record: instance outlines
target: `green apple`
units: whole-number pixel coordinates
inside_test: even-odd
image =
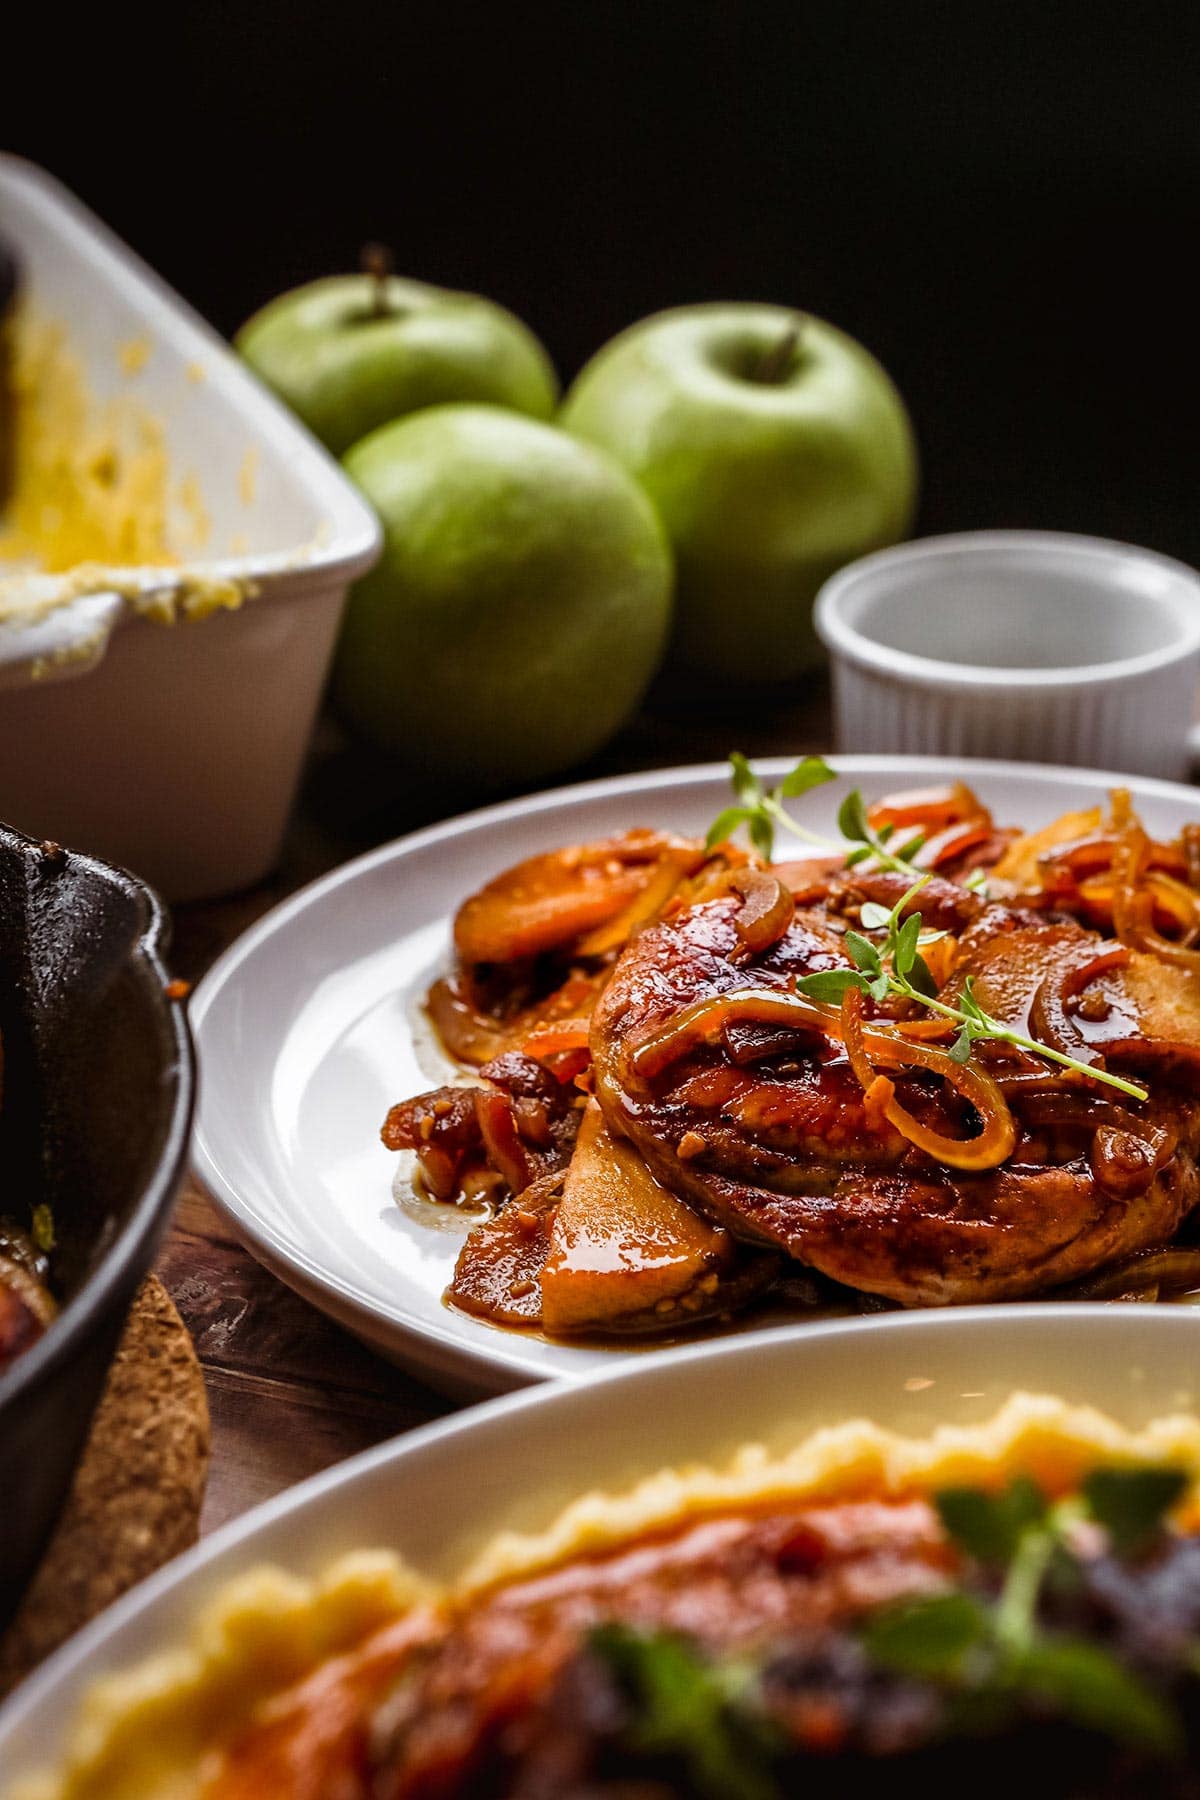
[[[729,303],[685,307],[642,320],[607,345],[585,367],[566,396],[559,422],[574,435],[610,450],[638,478],[656,504],[676,553],[677,573],[674,656],[683,667],[740,680],[778,681],[795,677],[822,657],[811,623],[812,601],[825,579],[843,564],[907,535],[916,508],[917,462],[912,428],[901,398],[881,366],[861,345],[824,321],[771,305]]]
[[[662,526],[645,494],[612,457],[554,428],[497,408],[455,405],[430,409],[383,427],[352,448],[343,466],[380,515],[385,534],[380,562],[352,591],[335,666],[334,699],[341,713],[369,740],[431,774],[486,787],[532,781],[580,761],[597,749],[631,716],[659,663],[669,633],[672,562]]]
[[[484,298],[382,274],[325,278],[281,295],[253,316],[237,333],[234,345],[257,374],[287,403],[333,454],[338,455],[378,426],[428,406],[456,401],[497,404],[540,419],[552,417],[559,390],[551,361],[535,336],[512,313]]]

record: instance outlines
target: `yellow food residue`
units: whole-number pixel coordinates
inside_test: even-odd
[[[197,489],[173,483],[162,424],[127,394],[102,402],[91,395],[80,361],[70,347],[64,327],[21,310],[10,326],[13,405],[13,487],[0,532],[0,562],[34,567],[55,574],[83,564],[170,566],[205,540],[209,525]],[[125,345],[120,358],[128,372],[132,345]]]
[[[246,506],[252,505],[256,497],[259,459],[259,451],[257,446],[249,446],[246,451],[239,468],[238,482],[241,501]]]
[[[118,358],[123,373],[131,377],[141,372],[149,361],[153,346],[147,338],[139,337],[127,341],[119,347]]]

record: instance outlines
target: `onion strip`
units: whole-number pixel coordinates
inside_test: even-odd
[[[710,997],[693,1003],[631,1052],[632,1071],[640,1078],[651,1080],[698,1044],[714,1042],[730,1022],[778,1024],[844,1043],[864,1091],[874,1087],[876,1105],[880,1096],[872,1058],[890,1067],[919,1067],[942,1077],[982,1116],[984,1130],[969,1140],[954,1139],[924,1128],[892,1095],[883,1109],[886,1117],[908,1139],[937,1160],[967,1170],[990,1168],[1004,1162],[1016,1145],[1016,1127],[997,1081],[976,1063],[956,1063],[944,1049],[912,1039],[896,1026],[864,1022],[861,1016],[862,997],[857,989],[848,990],[840,1009],[799,994],[771,988],[757,988]]]
[[[898,1065],[912,1064],[942,1076],[979,1114],[984,1124],[981,1132],[968,1139],[953,1138],[925,1126],[903,1107],[893,1091],[882,1106],[883,1115],[906,1139],[935,1160],[966,1171],[991,1169],[1006,1161],[1016,1145],[1016,1128],[1005,1099],[993,1077],[975,1064],[955,1062],[947,1052],[933,1047],[899,1044],[865,1026],[862,991],[849,989],[841,1001],[840,1034],[855,1074],[866,1093],[878,1091],[872,1057]]]
[[[699,999],[682,1010],[661,1029],[649,1036],[631,1052],[631,1065],[636,1076],[651,1080],[697,1045],[714,1043],[729,1022],[777,1024],[796,1031],[807,1031],[835,1040],[840,1037],[839,1012],[834,1006],[787,990],[772,988],[750,988]]]
[[[1154,892],[1142,884],[1151,849],[1149,838],[1135,818],[1129,817],[1121,829],[1112,864],[1112,905],[1114,930],[1123,944],[1146,951],[1175,966],[1200,972],[1200,951],[1172,941],[1161,935],[1153,926]]]
[[[751,956],[763,953],[783,936],[792,922],[796,905],[791,891],[771,870],[748,868],[731,874],[730,885],[742,898],[743,903],[734,919],[734,925],[743,954]]]
[[[1037,1039],[1052,1048],[1090,1066],[1102,1066],[1103,1060],[1099,1052],[1085,1037],[1067,1011],[1068,1003],[1100,975],[1128,965],[1130,953],[1127,947],[1119,945],[1100,951],[1083,962],[1063,964],[1039,983],[1030,1002],[1029,1016],[1032,1033]]]

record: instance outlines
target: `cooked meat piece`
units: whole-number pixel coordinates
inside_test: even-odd
[[[532,1182],[567,1167],[578,1129],[580,1096],[574,1086],[557,1079],[532,1058],[510,1051],[481,1068],[482,1083],[467,1087],[447,1086],[392,1106],[380,1134],[387,1149],[416,1151],[425,1187],[434,1199],[453,1201],[462,1193],[468,1175],[491,1172],[511,1194],[518,1194]]]
[[[15,1283],[5,1279],[5,1261],[0,1259],[0,1375],[4,1375],[5,1368],[40,1338],[46,1325]]]
[[[783,939],[750,965],[739,957],[734,898],[695,907],[645,931],[624,953],[597,1007],[591,1037],[597,1097],[611,1122],[630,1137],[658,1179],[740,1236],[773,1244],[843,1284],[915,1306],[1026,1296],[1170,1239],[1200,1199],[1200,1105],[1180,1087],[1156,1081],[1147,1105],[1128,1103],[1117,1122],[1147,1147],[1140,1186],[1136,1156],[1124,1157],[1134,1180],[1115,1181],[1104,1156],[1092,1157],[1096,1120],[1088,1114],[1051,1129],[1035,1123],[1021,1134],[1013,1159],[998,1169],[967,1174],[935,1164],[874,1113],[838,1047],[813,1034],[759,1063],[739,1066],[745,1046],[698,1042],[650,1079],[631,1060],[639,1045],[691,1003],[751,986],[784,989],[789,975],[846,963],[837,937],[818,912],[799,913]],[[1042,980],[1061,958],[1099,953],[1105,945],[1076,926],[1022,918],[1009,930],[1001,908],[989,907],[990,931],[959,970],[958,980],[978,961],[991,1003],[1011,1024],[1021,1023]],[[893,1072],[908,1110],[942,1118],[936,1129],[971,1136],[969,1109],[941,1093],[935,1077]],[[981,923],[985,909],[973,896],[936,881],[916,903],[929,922],[943,928]],[[893,878],[870,876],[856,884],[866,896],[894,904]]]
[[[913,886],[912,876],[888,869],[864,869],[855,867],[836,874],[829,884],[825,901],[832,911],[857,910],[863,901],[872,901],[891,910]],[[981,915],[986,904],[974,891],[940,876],[933,876],[905,908],[905,915],[918,911],[930,929],[961,932]]]
[[[870,1793],[882,1783],[945,1800],[969,1790],[993,1800],[1019,1789],[1044,1800],[1131,1800],[1138,1792],[1196,1800],[1197,1687],[1186,1661],[1200,1615],[1200,1554],[1194,1540],[1170,1540],[1133,1565],[1099,1553],[1075,1562],[1073,1581],[1045,1585],[1036,1606],[1047,1640],[1100,1645],[1177,1710],[1188,1753],[1168,1760],[1108,1737],[1063,1695],[1015,1685],[1008,1705],[967,1709],[953,1688],[880,1664],[856,1629],[877,1607],[933,1595],[960,1579],[970,1595],[979,1576],[958,1569],[925,1502],[853,1502],[739,1518],[714,1518],[528,1579],[480,1599],[412,1659],[375,1716],[370,1773],[375,1800],[698,1800],[733,1791],[712,1762],[712,1716],[700,1700],[705,1671],[724,1672],[726,1751],[756,1774],[737,1793],[837,1797]],[[647,1656],[659,1675],[646,1682]]]
[[[720,1517],[512,1584],[471,1609],[402,1681],[376,1725],[381,1766],[375,1778],[377,1800],[415,1800],[420,1797],[510,1793],[502,1774],[524,1735],[512,1727],[538,1708],[590,1629],[614,1617],[637,1628],[679,1632],[713,1652],[734,1652],[793,1631],[821,1633],[890,1600],[939,1590],[955,1564],[931,1508],[921,1501],[891,1503],[867,1501],[828,1507],[801,1507],[753,1517]]]

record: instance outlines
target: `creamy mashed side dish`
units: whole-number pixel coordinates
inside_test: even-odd
[[[13,458],[12,491],[0,525],[0,565],[31,565],[56,574],[90,562],[119,566],[175,564],[183,553],[201,550],[208,534],[208,520],[195,482],[172,474],[161,421],[128,392],[102,402],[91,392],[80,360],[71,347],[65,326],[23,308],[10,324]]]
[[[816,1433],[782,1459],[748,1447],[726,1468],[667,1469],[622,1495],[584,1494],[540,1535],[501,1535],[451,1586],[433,1587],[385,1552],[353,1553],[313,1580],[265,1567],[234,1579],[202,1613],[188,1641],[92,1686],[59,1767],[17,1783],[12,1800],[400,1800],[404,1796],[579,1800],[779,1800],[790,1793],[847,1793],[869,1773],[915,1778],[929,1795],[960,1793],[965,1769],[1014,1773],[1035,1793],[1118,1795],[1134,1773],[1169,1794],[1196,1794],[1200,1623],[1200,1421],[1179,1415],[1132,1434],[1094,1411],[1023,1394],[981,1428],[942,1428],[919,1442],[856,1421]]]
[[[172,466],[163,419],[140,399],[134,385],[153,352],[149,339],[132,339],[116,348],[113,359],[123,385],[104,399],[96,395],[64,322],[41,316],[26,304],[5,324],[8,490],[0,510],[0,624],[29,624],[85,595],[119,593],[133,609],[166,624],[239,606],[256,592],[255,583],[192,560],[211,553],[211,521],[196,474]]]

